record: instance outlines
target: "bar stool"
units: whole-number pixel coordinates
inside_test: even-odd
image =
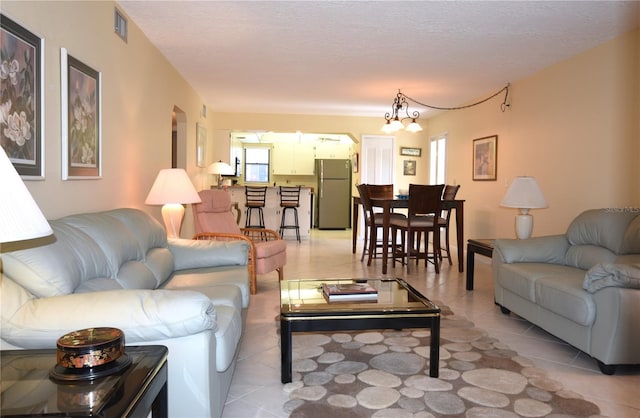
[[[263,209],[265,206],[267,186],[263,186],[259,187],[255,186],[245,186],[246,208],[246,214],[245,227],[250,228],[254,227],[259,228],[265,228]],[[252,224],[252,214],[254,209],[258,211],[258,224]]]
[[[279,232],[281,237],[283,237],[283,233],[285,229],[295,229],[297,241],[301,242],[299,230],[298,213],[297,209],[299,206],[299,202],[301,186],[290,187],[280,186],[280,205],[283,209],[282,212],[281,223]],[[286,224],[286,216],[287,210],[293,210],[294,220],[294,224]]]

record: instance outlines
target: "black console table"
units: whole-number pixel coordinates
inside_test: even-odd
[[[123,371],[92,380],[68,382],[58,382],[50,379],[50,371],[56,364],[56,349],[18,350],[0,351],[2,386],[0,409],[0,417],[86,417],[95,416],[107,418],[147,418],[150,414],[155,418],[168,418],[167,385],[168,374],[167,367],[168,348],[161,346],[125,346],[125,352],[132,360],[130,365]]]

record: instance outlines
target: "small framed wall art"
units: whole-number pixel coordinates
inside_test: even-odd
[[[0,18],[0,58],[2,65],[0,84],[0,117],[3,127],[0,131],[0,145],[4,150],[17,172],[25,179],[44,179],[44,173],[44,116],[43,99],[44,95],[43,82],[43,54],[44,40],[40,38],[1,13]]]
[[[400,155],[405,156],[421,157],[421,148],[404,147],[400,147]]]
[[[61,48],[61,110],[62,118],[61,122],[62,144],[62,179],[96,179],[102,177],[101,126],[101,73],[68,54],[66,48]]]
[[[497,146],[498,136],[494,135],[473,140],[473,181],[495,181],[497,178]]]
[[[416,161],[414,160],[404,160],[403,163],[403,174],[406,176],[415,176],[416,174]]]

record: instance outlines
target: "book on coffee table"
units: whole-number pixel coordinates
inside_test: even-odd
[[[322,283],[323,292],[330,301],[344,301],[349,300],[353,301],[364,300],[376,300],[378,296],[378,292],[376,288],[367,283]]]

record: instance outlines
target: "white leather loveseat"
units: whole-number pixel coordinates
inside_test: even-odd
[[[1,255],[3,269],[1,287],[1,349],[55,348],[57,339],[68,332],[89,327],[115,327],[124,331],[126,345],[163,345],[168,347],[168,371],[169,417],[212,417],[221,415],[233,373],[249,300],[248,245],[240,241],[227,243],[210,241],[176,240],[167,241],[164,229],[154,218],[137,209],[117,209],[112,211],[74,215],[50,222],[55,235],[55,242],[30,249],[6,252]]]
[[[596,359],[602,373],[613,374],[618,364],[640,364],[640,209],[623,208],[588,210],[577,216],[569,226],[566,234],[540,237],[523,240],[498,240],[494,241],[493,265],[495,300],[505,314],[511,311],[579,349]]]

